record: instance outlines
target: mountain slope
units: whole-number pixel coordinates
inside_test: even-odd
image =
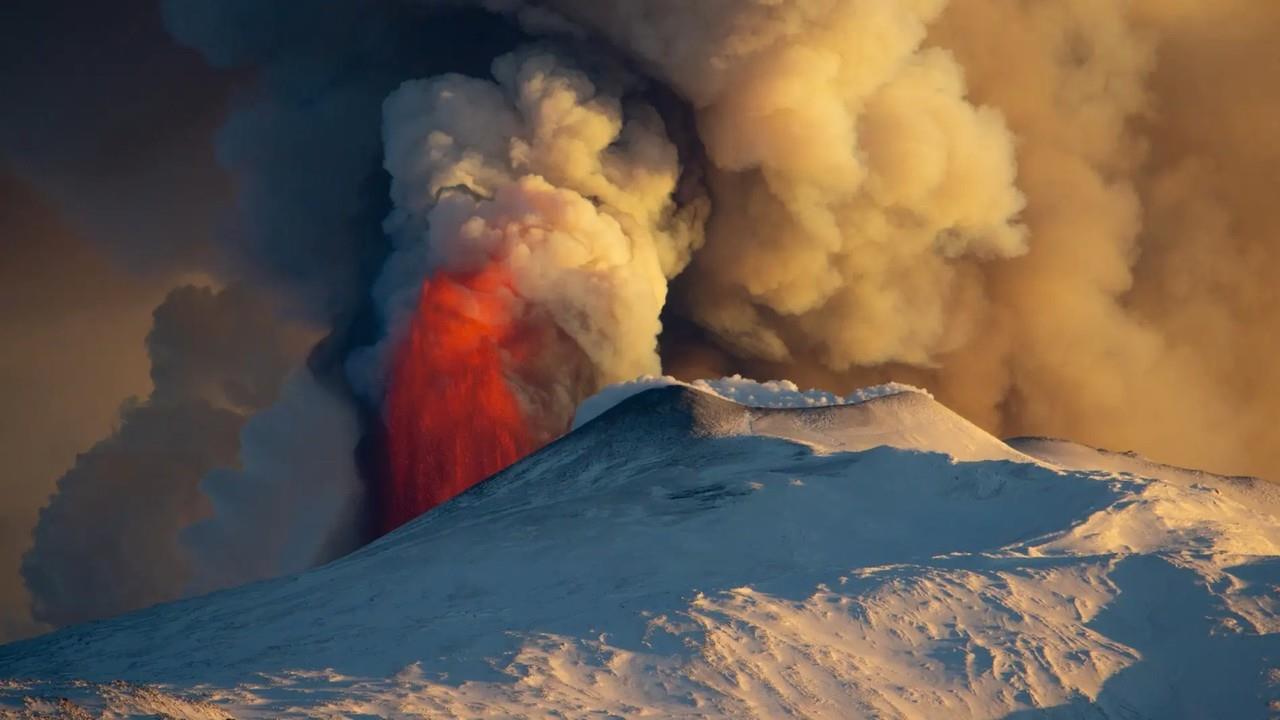
[[[798,410],[749,408],[685,386],[643,391],[536,454],[413,523],[342,560],[309,572],[151,609],[0,648],[0,705],[34,714],[59,702],[112,712],[199,717],[427,716],[432,717],[586,716],[651,717],[1012,717],[1049,708],[1060,717],[1267,717],[1280,694],[1280,517],[1268,485],[1237,479],[1190,481],[1166,468],[1069,467],[1032,442],[1010,448],[919,392],[898,392],[856,404]]]

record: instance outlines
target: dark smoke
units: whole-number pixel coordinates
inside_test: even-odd
[[[1275,353],[1275,167],[1274,96],[1261,97],[1279,12],[1245,0],[1114,3],[1072,0],[772,2],[768,0],[483,0],[479,2],[335,0],[318,8],[283,0],[168,0],[162,17],[174,37],[243,85],[216,139],[217,160],[234,186],[234,208],[207,240],[123,243],[165,267],[209,271],[228,291],[179,291],[158,311],[150,348],[155,388],[149,400],[126,409],[117,433],[81,458],[44,514],[25,570],[39,616],[57,624],[325,562],[369,539],[385,508],[387,374],[428,276],[497,268],[518,336],[539,329],[549,341],[530,368],[503,347],[490,374],[528,408],[565,422],[582,396],[607,383],[661,370],[689,377],[744,372],[843,390],[890,377],[932,387],[941,399],[995,432],[1057,434],[1220,470],[1273,473],[1277,467]],[[201,185],[168,163],[147,159],[178,186]],[[281,328],[309,327],[304,341],[284,340]],[[412,420],[434,410],[420,402],[401,413]],[[155,204],[182,208],[181,197],[158,195]],[[118,530],[127,543],[94,550]]]
[[[246,419],[273,398],[287,368],[298,358],[304,338],[282,333],[265,304],[240,288],[216,291],[192,286],[173,291],[155,312],[155,324],[147,339],[154,389],[148,398],[131,400],[123,407],[116,432],[77,458],[75,466],[58,480],[56,494],[39,516],[33,548],[25,555],[21,571],[33,598],[35,620],[60,625],[95,619],[179,596],[191,571],[177,533],[209,512],[209,503],[198,487],[205,472],[236,462],[239,432]]]
[[[453,70],[483,73],[492,57],[515,45],[521,34],[477,10],[461,10],[439,15],[398,2],[329,2],[322,12],[301,12],[293,2],[234,1],[164,3],[163,20],[174,36],[244,85],[216,139],[217,160],[235,187],[234,209],[224,221],[189,212],[189,220],[217,236],[170,233],[167,244],[146,236],[113,243],[124,260],[203,269],[240,287],[218,293],[195,289],[178,290],[158,310],[149,345],[155,389],[149,398],[125,408],[115,433],[86,453],[63,479],[41,520],[23,570],[38,617],[56,625],[96,618],[179,596],[184,590],[207,589],[300,568],[339,555],[369,538],[362,481],[340,467],[363,433],[354,416],[375,428],[376,410],[353,405],[342,365],[350,347],[371,343],[380,333],[367,290],[388,249],[380,224],[390,208],[379,133],[382,100],[405,78]],[[317,466],[333,475],[327,487],[313,468],[290,466],[306,442],[325,442],[338,455]],[[286,528],[282,518],[307,515],[301,497],[321,501],[330,523]],[[170,154],[136,159],[143,169],[201,167]],[[101,51],[109,72],[125,72],[133,56],[125,47]],[[144,185],[198,192],[202,182],[172,174]],[[331,335],[308,356],[300,325],[322,328]],[[143,106],[119,123],[121,131],[150,132]],[[288,369],[298,368],[279,405],[246,426],[246,419],[275,402]],[[91,152],[70,147],[38,157],[81,159]],[[188,206],[161,197],[148,205],[182,214]],[[165,223],[125,218],[122,225],[160,230]],[[180,98],[182,93],[153,89],[145,98]],[[192,152],[208,152],[209,141],[192,135]],[[63,174],[80,180],[95,174],[74,166]],[[93,196],[72,186],[64,194],[76,201]],[[138,144],[117,134],[112,147],[130,148]],[[102,167],[119,168],[122,161],[101,155]],[[20,127],[15,136],[30,147],[30,133]],[[335,535],[332,524],[357,527]],[[74,131],[52,132],[50,144]],[[132,36],[123,30],[115,35],[126,45]],[[120,188],[136,193],[137,182]],[[139,207],[115,198],[119,207]]]

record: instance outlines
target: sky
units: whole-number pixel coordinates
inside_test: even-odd
[[[210,239],[219,212],[229,201],[229,184],[214,158],[213,133],[222,121],[235,76],[212,71],[195,52],[177,46],[164,29],[158,6],[149,0],[97,3],[56,0],[13,0],[0,9],[0,96],[7,98],[0,116],[0,392],[0,457],[6,458],[0,484],[0,637],[13,634],[2,625],[25,615],[26,594],[16,572],[40,508],[46,502],[59,475],[116,424],[121,403],[151,391],[145,338],[152,325],[151,315],[170,287],[194,278],[210,283]]]

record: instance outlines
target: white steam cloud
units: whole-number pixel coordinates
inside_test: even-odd
[[[395,208],[385,225],[396,247],[376,287],[391,331],[390,339],[353,364],[377,398],[387,353],[414,307],[424,274],[471,272],[497,265],[509,274],[518,307],[513,312],[531,322],[550,322],[559,341],[538,349],[553,372],[538,374],[539,382],[519,382],[526,372],[516,374],[518,389],[536,409],[542,425],[561,432],[567,424],[579,399],[607,384],[661,371],[656,342],[669,279],[683,269],[700,240],[707,201],[701,198],[678,208],[672,198],[680,177],[678,155],[656,110],[641,101],[623,102],[626,78],[597,82],[550,50],[532,49],[500,57],[493,63],[494,82],[453,75],[405,83],[387,99],[384,110],[386,161]]]

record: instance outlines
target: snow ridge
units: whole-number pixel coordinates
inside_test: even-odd
[[[172,717],[204,717],[209,708],[237,717],[595,717],[861,717],[1266,718],[1280,712],[1280,523],[1266,485],[1179,475],[1153,464],[1115,469],[1102,458],[1071,466],[1039,445],[1002,443],[922,393],[904,390],[806,408],[749,407],[725,398],[725,392],[670,383],[629,395],[561,440],[367,548],[322,568],[0,647],[0,707],[31,715],[59,697],[81,709],[141,717],[163,699]]]

